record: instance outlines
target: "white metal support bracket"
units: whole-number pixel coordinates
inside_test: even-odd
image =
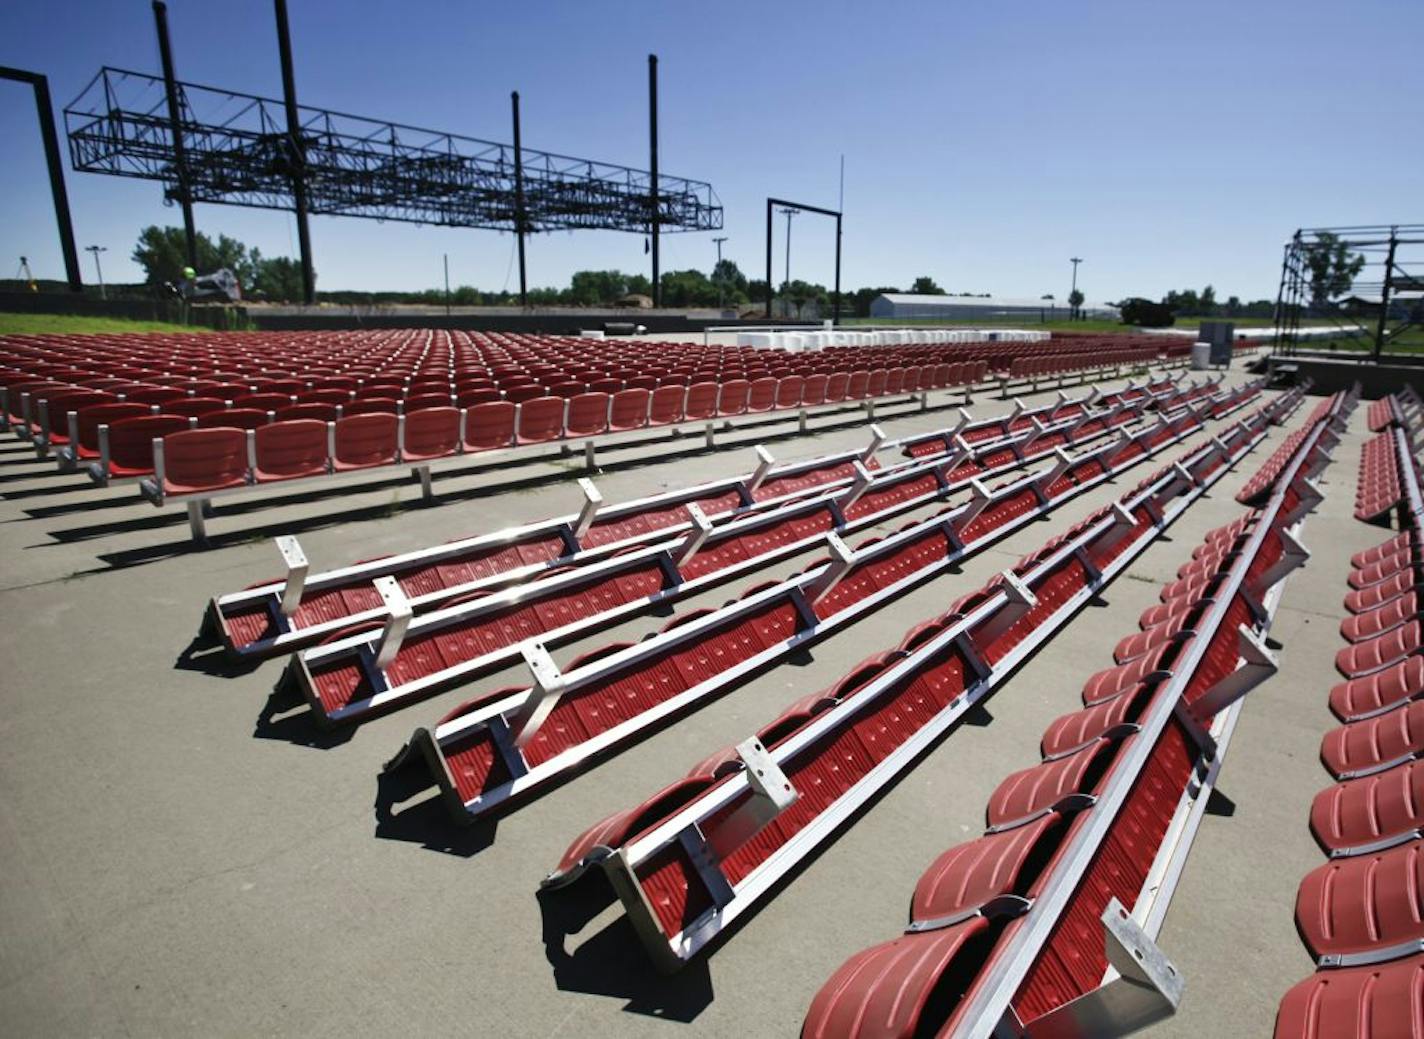
[[[507,720],[514,746],[520,750],[529,743],[555,707],[566,686],[566,679],[542,643],[529,641],[520,645],[522,657],[532,676],[532,684],[524,700]]]
[[[585,478],[579,478],[577,482],[584,498],[583,505],[574,525],[573,534],[575,540],[581,540],[587,533],[604,501],[603,497],[591,479]]]
[[[831,552],[831,559],[822,572],[804,591],[807,602],[813,607],[821,601],[851,569],[855,562],[855,554],[836,533],[831,532],[826,535],[827,544]]]
[[[1112,898],[1102,915],[1107,959],[1115,976],[1099,987],[1027,1023],[1025,1034],[1029,1039],[1104,1039],[1125,1036],[1174,1015],[1184,991],[1184,978],[1116,897]]]
[[[854,474],[851,484],[836,501],[843,515],[855,504],[868,488],[873,481],[873,476],[858,458],[852,462]]]
[[[309,570],[309,562],[295,535],[282,535],[275,538],[276,547],[287,570],[286,579],[280,594],[280,611],[284,617],[291,617],[300,604]]]
[[[861,452],[860,461],[867,464],[872,460],[886,438],[884,433],[878,425],[872,423],[870,428],[871,440],[865,449]]]
[[[1240,655],[1243,662],[1238,668],[1202,694],[1192,706],[1192,710],[1204,725],[1209,725],[1212,718],[1278,671],[1278,662],[1261,637],[1246,625],[1239,625],[1238,630]]]
[[[394,576],[386,575],[375,579],[373,583],[388,614],[379,638],[375,659],[376,669],[384,669],[397,655],[413,616],[413,610],[403,590]]]
[[[686,507],[692,522],[693,527],[676,551],[673,560],[675,566],[681,569],[700,549],[713,529],[713,523],[696,503],[689,503]]]
[[[757,458],[757,465],[750,477],[746,482],[747,493],[753,493],[762,485],[774,464],[774,459],[768,449],[762,445],[757,445],[753,448]]]
[[[760,741],[753,737],[737,745],[736,751],[744,766],[750,793],[750,798],[705,836],[713,856],[720,861],[748,841],[797,800],[799,794]]]

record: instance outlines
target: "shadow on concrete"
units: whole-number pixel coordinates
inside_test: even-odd
[[[176,659],[174,665],[175,669],[196,672],[212,676],[231,679],[248,675],[261,665],[262,660],[238,658],[229,655],[220,640],[201,632],[193,638]]]
[[[254,725],[253,738],[275,740],[316,749],[329,750],[349,742],[355,734],[355,726],[347,725],[336,728],[322,727],[316,720],[316,715],[297,691],[284,670],[271,693]]]
[[[418,844],[426,849],[466,858],[474,856],[494,844],[498,824],[497,818],[481,820],[473,825],[460,825],[453,821],[439,793],[403,808],[417,794],[432,789],[429,777],[418,768],[403,767],[379,773],[373,810],[376,822],[374,834],[377,838]]]
[[[687,1024],[695,1019],[714,999],[708,963],[705,956],[698,957],[673,976],[661,975],[654,969],[625,914],[569,951],[569,939],[575,938],[614,901],[613,892],[601,870],[594,869],[566,888],[538,892],[545,950],[558,989],[626,1000],[623,1011]]]

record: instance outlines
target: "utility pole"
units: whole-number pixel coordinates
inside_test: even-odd
[[[95,245],[91,245],[84,248],[93,255],[96,266],[96,273],[100,291],[101,299],[107,300],[105,287],[102,272],[99,254],[107,250],[107,247]]]
[[[442,254],[444,271],[444,284],[445,306],[446,317],[450,317],[451,312],[450,290],[449,281],[448,258],[448,253]]]
[[[802,211],[797,208],[788,206],[782,208],[778,211],[786,216],[787,224],[785,254],[785,271],[784,284],[789,284],[789,269],[791,241],[791,219]]]
[[[713,239],[717,249],[717,265],[714,269],[714,277],[717,281],[719,292],[719,309],[723,307],[724,303],[724,280],[721,275],[722,249],[722,245],[729,239],[725,236],[720,236]]]
[[[511,95],[513,128],[515,179],[515,230],[517,241],[521,309],[528,309],[525,245],[526,226],[521,134],[520,100],[518,91],[513,91]]]
[[[648,61],[650,172],[649,182],[650,198],[650,233],[653,307],[658,308],[661,302],[659,251],[660,200],[658,132],[657,55],[649,54]]]
[[[308,215],[305,148],[295,85],[286,0],[274,0],[286,120],[288,173],[292,190],[299,245],[304,304],[314,304],[314,277]]]
[[[1073,264],[1072,281],[1072,287],[1070,292],[1070,296],[1076,292],[1076,281],[1078,266],[1082,262],[1082,258],[1074,257],[1069,260]],[[1071,306],[1070,313],[1073,317],[1077,316],[1078,306],[1075,304]]]
[[[167,22],[166,4],[160,0],[154,0],[153,4],[164,82],[170,137],[174,154],[173,168],[177,185],[177,192],[183,220],[185,239],[185,253],[188,266],[197,269],[196,233],[191,190],[189,179],[181,117],[181,111]]]

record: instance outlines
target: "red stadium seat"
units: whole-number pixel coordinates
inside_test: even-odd
[[[683,420],[685,415],[684,403],[688,390],[681,386],[663,386],[653,391],[651,395],[649,423],[655,425],[675,423]]]
[[[171,401],[163,405],[163,413],[191,417],[200,417],[211,412],[225,410],[227,406],[226,401],[222,399],[209,397],[188,397]]]
[[[651,394],[649,390],[640,388],[631,388],[614,393],[611,399],[610,430],[617,431],[641,428],[647,425]]]
[[[607,393],[591,392],[578,395],[569,399],[566,423],[566,434],[570,436],[584,436],[606,432],[609,427],[609,417],[610,398]]]
[[[522,444],[545,442],[561,438],[564,426],[565,398],[549,396],[525,401],[520,407],[518,425],[518,442]]]
[[[467,410],[465,442],[467,450],[477,451],[508,447],[514,442],[515,430],[516,406],[507,400],[474,405]]]
[[[209,412],[197,417],[197,429],[227,427],[248,430],[255,429],[272,421],[271,413],[260,409],[248,408],[230,408],[220,411]]]
[[[264,425],[255,430],[255,455],[254,478],[259,483],[273,482],[323,474],[328,471],[327,423],[316,420],[303,419]]]
[[[452,407],[421,409],[404,417],[401,456],[404,462],[421,461],[452,455],[458,452],[460,447],[460,410]]]
[[[342,412],[336,405],[324,403],[309,402],[292,405],[275,410],[275,421],[284,421],[300,419],[313,419],[324,422],[332,422],[341,417]]]
[[[107,459],[95,467],[94,476],[102,482],[117,479],[132,479],[152,474],[154,470],[153,453],[153,440],[189,428],[189,419],[185,417],[160,414],[121,419],[107,426],[107,433],[101,432],[101,448],[107,442]],[[100,468],[106,460],[107,468]]]
[[[231,427],[217,427],[205,429],[192,429],[169,434],[163,438],[163,476],[161,490],[164,495],[189,495],[244,486],[247,482],[247,430]]]
[[[688,388],[684,409],[687,420],[711,419],[717,412],[717,402],[720,388],[717,382],[696,382]]]
[[[398,458],[398,418],[382,412],[340,419],[334,423],[332,462],[333,469],[339,472],[390,464]]]

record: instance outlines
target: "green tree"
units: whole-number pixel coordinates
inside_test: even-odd
[[[1345,243],[1340,241],[1336,235],[1330,232],[1321,232],[1315,240],[1304,247],[1304,259],[1309,272],[1312,307],[1326,306],[1331,298],[1342,296],[1350,291],[1355,277],[1359,274],[1365,263],[1365,256],[1349,251]]]
[[[150,225],[141,232],[131,258],[144,269],[146,284],[153,285],[180,281],[186,262],[185,236],[181,227]],[[206,274],[224,267],[230,269],[245,288],[253,285],[260,257],[254,249],[250,251],[242,242],[221,234],[216,243],[200,231],[195,237],[198,273]]]
[[[722,259],[714,268],[711,280],[715,286],[719,287],[726,302],[735,303],[747,302],[748,296],[748,280],[732,259]]]
[[[1200,313],[1205,316],[1211,316],[1215,314],[1216,310],[1216,296],[1214,287],[1209,284],[1202,291],[1199,298]]]
[[[1068,296],[1068,301],[1072,314],[1076,319],[1080,314],[1080,309],[1085,299],[1083,292],[1078,289],[1073,289]]]
[[[862,288],[850,294],[850,298],[854,315],[860,317],[868,317],[870,313],[870,304],[878,296],[884,294],[892,294],[900,292],[898,287],[888,287]]]
[[[909,291],[913,294],[930,295],[945,295],[944,290],[929,276],[920,276],[915,279]]]
[[[273,300],[286,301],[300,301],[303,297],[302,271],[299,262],[289,257],[262,258],[256,249],[251,253],[255,261],[255,274],[246,289],[249,293]],[[436,302],[443,303],[443,290]]]
[[[629,276],[617,270],[603,270],[601,271],[578,271],[573,274],[565,301],[574,305],[589,306],[609,305],[628,294],[628,286]]]
[[[663,306],[678,307],[700,307],[715,306],[717,301],[717,287],[703,272],[693,269],[678,271],[668,271],[661,276],[661,302]]]

